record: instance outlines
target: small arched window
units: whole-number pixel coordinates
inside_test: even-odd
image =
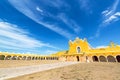
[[[80,47],[77,47],[77,52],[80,53]]]

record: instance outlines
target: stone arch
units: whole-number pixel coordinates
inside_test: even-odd
[[[80,62],[79,56],[76,56],[78,62],[79,60]]]
[[[52,57],[53,60],[55,60],[55,57]]]
[[[48,57],[46,57],[46,60],[48,60]]]
[[[5,59],[5,55],[0,55],[0,60],[4,60]]]
[[[46,57],[42,57],[44,61],[45,59],[46,61]]]
[[[59,60],[59,58],[57,57],[55,57],[55,60]]]
[[[108,62],[116,62],[115,58],[113,56],[109,55],[108,57],[107,55]]]
[[[43,60],[43,57],[40,57],[40,60]]]
[[[35,57],[35,61],[36,60],[39,58]]]
[[[53,60],[53,57],[51,57],[50,60]]]
[[[32,57],[32,60],[35,60],[35,57]]]
[[[105,56],[99,56],[100,63],[101,62],[107,62],[107,60]]]
[[[97,56],[92,56],[93,62],[98,62],[99,61]]]
[[[14,56],[12,56],[11,60],[17,60],[18,58],[16,55]]]
[[[27,60],[31,60],[31,56],[29,56],[28,55]]]
[[[116,56],[117,62],[120,62],[120,55],[118,55]]]
[[[46,57],[42,57],[42,60],[46,60]]]
[[[18,56],[18,60],[22,60],[22,56]]]
[[[53,57],[49,57],[49,60],[53,59],[51,58]]]
[[[26,60],[26,56],[24,56],[23,55],[22,60]]]
[[[53,58],[56,60],[57,60],[57,57]]]
[[[5,60],[10,60],[11,58],[11,56],[9,55],[5,57]]]
[[[38,57],[38,60],[40,60],[40,57]]]

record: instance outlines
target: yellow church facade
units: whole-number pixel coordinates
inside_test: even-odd
[[[58,55],[59,56],[59,60],[64,61],[73,61],[88,62],[120,62],[120,47],[119,45],[115,45],[112,41],[110,44],[110,45],[104,48],[97,48],[95,49],[91,48],[89,44],[86,39],[82,40],[82,39],[77,38],[73,41],[70,40],[69,43],[69,50],[65,51],[59,52],[55,55]]]
[[[112,41],[110,44],[110,45],[104,48],[97,48],[95,49],[90,46],[86,39],[82,39],[84,40],[77,38],[73,41],[70,40],[68,43],[69,45],[69,50],[61,51],[57,52],[57,53],[45,56],[45,55],[28,54],[20,54],[4,52],[0,52],[0,60],[52,60],[67,61],[72,61],[87,62],[120,62],[120,47],[119,45],[115,45]]]

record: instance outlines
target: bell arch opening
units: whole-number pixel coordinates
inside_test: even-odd
[[[77,53],[80,53],[80,47],[77,47]]]

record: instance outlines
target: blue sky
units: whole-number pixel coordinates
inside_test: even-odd
[[[68,48],[68,42],[69,40],[73,40],[77,37],[82,38],[87,38],[88,41],[93,48],[102,47],[108,46],[111,40],[117,44],[120,44],[120,1],[118,0],[1,0],[0,3],[0,51],[14,52],[19,53],[29,53],[44,54],[48,54],[63,50],[67,50]]]

